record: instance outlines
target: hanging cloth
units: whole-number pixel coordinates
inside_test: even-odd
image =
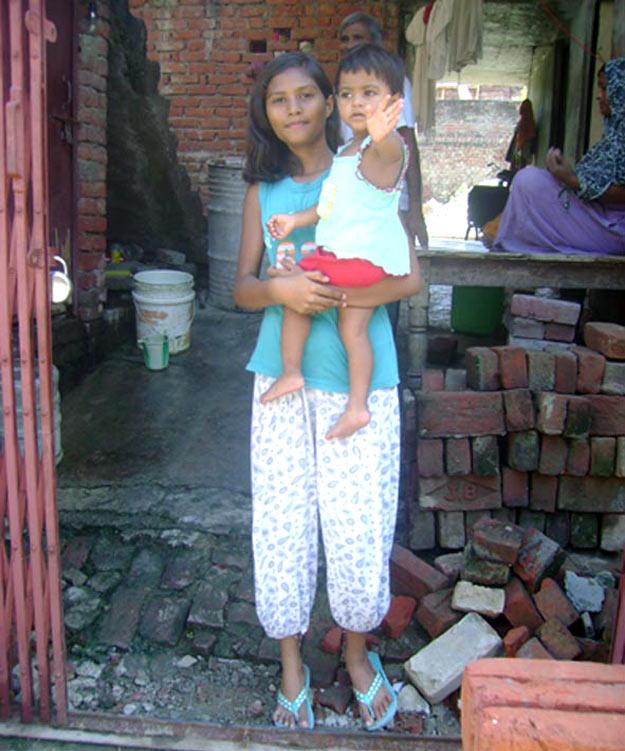
[[[455,0],[437,0],[432,9],[426,29],[426,39],[428,62],[427,76],[434,81],[441,79],[447,68],[450,26],[456,4]],[[462,5],[466,0],[461,0],[457,5]]]
[[[417,123],[419,132],[425,133],[434,126],[435,82],[428,78],[427,72],[428,68],[428,62],[426,40],[426,27],[424,19],[427,6],[417,11],[406,30],[405,39],[415,47],[414,64],[412,78],[412,102],[415,119]]]
[[[476,63],[482,56],[483,20],[483,0],[459,0],[455,5],[452,18],[449,26],[448,43],[448,70],[459,72],[467,65]]]

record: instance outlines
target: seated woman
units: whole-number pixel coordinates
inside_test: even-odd
[[[617,58],[606,63],[598,73],[599,94],[598,98],[599,109],[604,118],[604,135],[573,168],[558,149],[552,148],[546,153],[547,170],[528,166],[518,172],[514,177],[509,198],[501,217],[493,249],[517,252],[554,252],[576,254],[587,253],[624,255],[625,251],[625,58]]]

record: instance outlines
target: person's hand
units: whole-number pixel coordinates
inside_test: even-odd
[[[429,242],[428,233],[423,214],[417,207],[411,207],[407,213],[406,218],[406,223],[407,231],[411,240],[414,242],[415,234],[418,240],[421,250],[427,250]]]
[[[320,271],[303,271],[298,265],[290,269],[279,271],[274,278],[279,287],[277,295],[280,303],[301,314],[312,315],[334,307],[341,307],[345,305],[345,293],[333,286],[328,284],[329,278]]]
[[[292,214],[273,214],[267,222],[267,228],[272,238],[281,240],[287,237],[295,228],[295,220]]]
[[[560,182],[566,186],[575,189],[579,188],[579,182],[575,172],[570,162],[566,159],[558,148],[552,147],[548,151],[546,157],[546,165],[549,172]]]
[[[379,143],[387,138],[395,129],[399,120],[403,107],[403,98],[394,99],[391,95],[386,95],[375,108],[370,105],[365,109],[366,119],[366,126],[373,143]]]

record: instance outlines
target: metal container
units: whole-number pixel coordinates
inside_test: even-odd
[[[210,160],[208,164],[208,232],[209,302],[220,308],[232,310],[236,308],[232,294],[237,266],[242,220],[243,202],[247,186],[242,177],[242,159],[235,157],[222,157]]]

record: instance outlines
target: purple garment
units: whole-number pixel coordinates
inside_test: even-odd
[[[546,170],[528,166],[517,173],[512,183],[510,195],[502,214],[493,249],[515,252],[540,253],[557,252],[567,254],[604,254],[625,255],[625,209],[607,208],[594,201],[581,201],[572,191],[564,191],[562,185]]]

